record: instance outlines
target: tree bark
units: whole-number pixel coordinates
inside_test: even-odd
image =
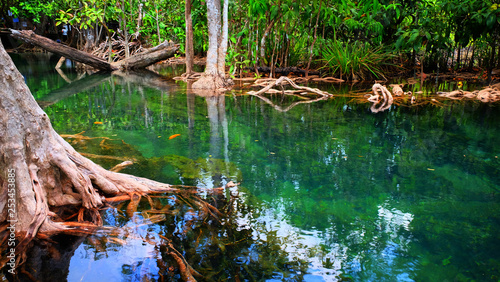
[[[0,114],[0,227],[11,224],[7,220],[15,220],[15,233],[20,242],[16,247],[16,252],[21,253],[39,231],[50,232],[64,231],[66,228],[51,210],[54,207],[66,205],[77,205],[90,212],[95,223],[101,224],[97,209],[106,202],[105,197],[134,193],[167,192],[177,192],[170,185],[124,174],[108,171],[79,154],[52,128],[49,118],[37,104],[16,67],[0,42]],[[6,258],[0,258],[0,267],[6,262]],[[7,210],[7,203],[15,205]]]
[[[122,0],[122,4],[121,8],[123,12],[123,16],[122,14],[120,21],[120,24],[124,24],[122,26],[123,34],[125,42],[125,58],[127,58],[127,60],[130,56],[129,45],[129,39],[126,16],[125,12],[126,10],[125,6],[125,2],[126,1]]]
[[[218,53],[220,30],[220,0],[206,0],[207,10],[207,21],[208,29],[209,45],[207,53],[206,65],[205,74],[216,75],[218,71],[217,65],[218,59]]]
[[[209,41],[209,45],[207,53],[206,66],[204,74],[202,75],[200,79],[193,83],[192,88],[195,89],[202,89],[213,90],[224,89],[231,84],[231,80],[226,80],[225,75],[225,68],[220,65],[225,65],[225,59],[227,48],[227,30],[228,26],[227,21],[227,11],[223,12],[225,13],[224,20],[225,22],[221,29],[221,21],[220,0],[206,0],[207,10],[207,16]],[[227,10],[226,5],[229,3],[225,3],[225,9]],[[226,43],[222,43],[225,39]]]
[[[221,33],[219,37],[218,60],[217,64],[218,70],[219,75],[225,75],[225,62],[227,50],[228,42],[228,0],[224,0],[223,11],[223,16]]]
[[[126,59],[113,63],[109,63],[105,60],[74,48],[55,42],[45,37],[37,35],[29,30],[24,30],[20,31],[16,30],[11,30],[13,37],[40,47],[50,52],[58,54],[74,61],[80,62],[100,70],[106,71],[110,71],[122,69],[137,69],[144,68],[155,63],[174,56],[179,47],[178,45],[173,45],[165,42],[145,52],[137,54]]]
[[[268,26],[267,26],[261,39],[260,46],[260,55],[263,59],[265,56],[265,45],[266,39],[269,34],[269,33],[274,25],[276,18],[275,18],[273,19],[272,19]],[[279,14],[277,17],[278,17],[281,15]],[[280,12],[281,14],[281,11]]]
[[[185,54],[186,60],[186,72],[189,76],[193,71],[194,50],[193,43],[193,36],[192,15],[191,16],[192,5],[191,0],[185,0],[185,10],[186,32]]]
[[[161,37],[159,23],[159,13],[157,3],[157,1],[154,1],[155,9],[156,20],[157,34],[158,38],[158,42],[161,42]]]

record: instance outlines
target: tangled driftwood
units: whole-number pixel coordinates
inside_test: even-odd
[[[486,87],[485,89],[472,91],[473,92],[465,91],[459,89],[454,91],[448,92],[438,92],[438,96],[459,100],[464,98],[473,99],[477,99],[483,102],[495,102],[500,101],[500,83],[499,83]]]
[[[393,97],[389,90],[384,86],[380,84],[377,83],[372,86],[372,90],[374,94],[375,95],[370,95],[367,100],[373,102],[377,103],[381,101],[381,100],[390,104],[394,103],[393,102]]]
[[[125,59],[125,41],[122,39],[116,39],[112,35],[110,40],[109,37],[107,40],[101,43],[92,50],[91,54],[106,60],[110,62],[114,62]],[[146,50],[139,41],[129,41],[128,44],[129,51],[131,56],[138,54]]]
[[[264,87],[264,88],[258,91],[251,91],[247,94],[254,95],[259,95],[265,93],[272,93],[295,94],[298,92],[303,93],[304,91],[314,93],[325,97],[329,97],[334,96],[327,92],[319,90],[320,89],[302,86],[298,86],[293,80],[287,77],[283,76],[278,79],[274,79],[270,78],[268,79],[260,79],[255,82],[254,85]],[[298,91],[283,90],[283,85],[285,85],[288,84],[294,88],[300,90]],[[278,91],[273,89],[270,89],[275,86],[278,86],[282,87],[282,91]]]
[[[373,103],[370,109],[373,113],[384,111],[389,108],[392,104],[393,102],[393,98],[390,92],[386,87],[381,85],[377,83],[372,86],[372,89],[374,95],[367,94],[370,95],[367,100],[372,102],[374,102]],[[382,102],[380,105],[378,103]]]
[[[247,92],[247,94],[255,96],[259,98],[270,105],[277,110],[281,112],[286,112],[298,105],[301,104],[313,103],[322,100],[330,99],[333,95],[327,92],[319,90],[320,89],[302,86],[298,86],[293,80],[287,77],[283,76],[278,79],[269,78],[265,79],[259,79],[255,81],[254,86],[259,86],[264,88],[258,91],[251,91]],[[268,98],[262,95],[260,95],[265,93],[270,94],[278,94],[289,95],[297,97],[303,100],[297,101],[288,106],[284,108],[278,105],[276,105]],[[320,96],[314,99],[311,99],[305,95],[310,93],[318,94]],[[298,90],[285,90],[282,86],[289,85]],[[282,90],[271,89],[275,86],[280,86]]]

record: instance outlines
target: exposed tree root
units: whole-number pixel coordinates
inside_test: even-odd
[[[369,96],[367,100],[373,103],[370,109],[373,113],[375,113],[387,110],[393,103],[393,97],[389,90],[384,86],[380,84],[377,83],[373,85],[372,90],[374,95],[366,94]],[[399,87],[398,92],[400,88]],[[382,102],[381,104],[379,103]]]
[[[333,95],[327,92],[319,90],[320,89],[296,85],[293,80],[287,77],[283,76],[276,80],[274,79],[257,80],[254,84],[258,86],[262,86],[266,85],[264,88],[258,91],[252,91],[248,92],[248,94],[256,96],[264,93],[268,93],[268,92],[272,87],[276,86],[280,86],[282,87],[284,83],[290,84],[293,88],[298,89],[304,91],[310,92],[326,97],[332,97]],[[282,93],[287,94],[283,90]],[[269,82],[270,80],[270,83],[266,83]]]
[[[345,80],[337,78],[331,77],[324,77],[322,78],[312,78],[313,81],[318,82],[337,83],[341,83],[345,82]]]
[[[430,97],[426,98],[420,98],[417,104],[416,96],[410,91],[405,93],[402,89],[402,85],[397,85],[393,84],[391,85],[393,93],[396,97],[395,99],[388,89],[380,84],[374,84],[372,88],[373,95],[368,93],[364,95],[367,100],[373,103],[370,109],[373,113],[384,111],[388,109],[393,104],[400,106],[405,105],[401,102],[403,101],[407,104],[405,96],[410,98],[410,105],[418,105],[431,104],[435,106],[442,107],[445,105],[435,98]],[[500,83],[491,85],[481,90],[469,91],[464,91],[460,89],[449,92],[438,92],[438,98],[439,97],[457,100],[466,99],[476,99],[486,103],[496,102],[500,101]]]
[[[233,85],[233,81],[220,75],[216,74],[211,74],[203,73],[198,80],[193,83],[192,86],[193,89],[202,90],[220,91],[224,91],[231,87]]]
[[[246,93],[248,94],[257,97],[265,102],[270,105],[278,111],[282,112],[286,112],[298,105],[312,103],[323,100],[326,100],[334,96],[327,92],[319,90],[320,89],[296,85],[294,81],[287,77],[283,76],[278,79],[260,79],[254,82],[255,86],[265,87],[258,91],[250,91]],[[283,107],[274,103],[268,98],[262,95],[263,93],[272,94],[280,94],[294,96],[302,100],[291,103],[288,107]],[[321,96],[317,98],[313,99],[304,95],[310,94],[313,93]],[[298,90],[285,90],[283,86],[288,84]],[[279,86],[282,90],[278,90],[271,88],[275,86]]]
[[[393,99],[392,95],[388,89],[380,84],[375,84],[372,86],[372,90],[374,94],[375,95],[371,95],[367,100],[371,102],[375,102],[378,103],[381,99],[388,102],[389,104],[393,104]]]
[[[127,167],[133,164],[133,162],[128,160],[126,161],[125,161],[119,164],[114,166],[114,167],[109,170],[113,172],[118,172]]]

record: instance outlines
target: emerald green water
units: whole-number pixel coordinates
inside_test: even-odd
[[[123,172],[173,184],[193,185],[208,188],[224,186],[229,181],[239,182],[237,189],[240,194],[232,227],[224,226],[193,250],[186,247],[202,234],[183,237],[179,234],[188,222],[187,215],[144,226],[135,226],[143,204],[131,219],[113,208],[104,212],[105,225],[128,227],[137,235],[145,237],[169,231],[186,245],[184,256],[193,258],[191,265],[206,277],[200,280],[217,281],[500,281],[500,107],[473,101],[445,101],[443,106],[393,107],[383,113],[371,114],[370,105],[353,103],[349,97],[338,97],[325,101],[298,105],[283,113],[255,97],[243,95],[249,88],[239,88],[217,97],[203,97],[187,91],[185,84],[164,78],[162,87],[152,87],[142,82],[110,75],[94,76],[79,88],[64,92],[57,88],[72,89],[53,69],[58,58],[46,59],[40,64],[13,56],[33,94],[47,112],[56,131],[62,134],[74,134],[85,131],[84,136],[112,138],[113,148],[100,146],[98,142],[74,145],[80,152],[134,158],[140,160]],[[180,275],[166,275],[160,263],[166,257],[154,246],[124,235],[125,244],[107,244],[99,249],[91,236],[83,241],[69,258],[67,281],[161,281],[180,280]],[[294,102],[295,98],[272,96],[271,100],[285,108]],[[122,161],[92,157],[91,159],[108,169]],[[352,86],[320,86],[331,93],[346,93]],[[182,73],[182,68],[160,70],[168,76]],[[70,80],[79,76],[73,69],[62,68]],[[428,92],[452,84],[435,85],[429,82]],[[359,86],[364,91],[370,86]]]

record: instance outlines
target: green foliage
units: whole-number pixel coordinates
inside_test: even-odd
[[[231,74],[243,67],[273,64],[277,67],[304,66],[309,59],[311,46],[314,42],[313,59],[327,61],[332,58],[324,56],[334,48],[328,42],[334,38],[355,45],[348,48],[350,52],[343,52],[346,58],[336,58],[344,62],[340,69],[349,69],[347,62],[354,64],[352,59],[359,56],[363,46],[381,46],[388,52],[396,52],[412,60],[407,60],[411,65],[416,56],[431,58],[424,61],[426,67],[435,68],[438,62],[442,65],[461,67],[455,55],[457,49],[467,48],[474,49],[474,60],[467,58],[472,66],[495,66],[500,60],[497,53],[492,53],[500,38],[500,6],[492,0],[405,0],[399,1],[385,0],[335,1],[329,0],[301,1],[283,0],[240,0],[229,3],[229,36],[232,41],[229,47],[227,62]],[[184,1],[123,0],[86,0],[82,1],[72,0],[42,1],[20,0],[9,8],[17,16],[31,19],[36,23],[41,23],[44,17],[72,25],[79,30],[106,26],[110,23],[126,20],[128,26],[119,28],[122,37],[125,29],[129,35],[135,34],[139,40],[154,45],[164,40],[171,40],[180,44],[183,51],[185,47]],[[205,1],[193,0],[192,7],[195,52],[201,55],[208,49],[206,7]],[[370,67],[360,74],[380,75],[379,70],[371,68],[376,64],[366,63]],[[318,26],[314,23],[319,14]]]
[[[357,42],[353,43],[344,43],[336,40],[334,41],[330,41],[325,47],[323,55],[325,66],[331,74],[338,74],[342,77],[357,79],[367,79],[371,77],[377,78],[383,76],[383,67],[386,66],[391,65],[391,60],[394,56],[384,51],[382,47],[374,48],[371,47],[367,44]]]
[[[23,1],[19,1],[17,6],[10,7],[10,11],[11,10],[15,17],[27,18],[32,19],[34,23],[41,23],[42,18],[45,14],[45,16],[53,16],[58,7],[58,3],[54,1],[43,1],[25,0]]]

